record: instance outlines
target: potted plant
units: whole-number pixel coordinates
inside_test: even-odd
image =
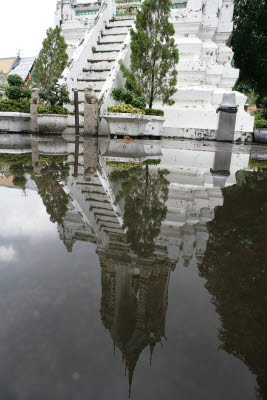
[[[135,97],[132,91],[122,88],[117,88],[112,90],[111,97],[120,103],[120,104],[107,107],[107,112],[103,117],[107,122],[110,135],[120,135],[134,137],[145,136],[143,135],[161,136],[163,131],[163,124],[166,119],[163,118],[164,114],[162,110],[154,110],[146,109],[146,101],[144,97]],[[147,128],[149,124],[149,130]]]

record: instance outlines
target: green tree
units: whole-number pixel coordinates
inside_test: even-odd
[[[42,90],[47,90],[47,89],[55,86],[58,80],[67,64],[68,60],[68,56],[66,52],[67,45],[61,33],[61,28],[57,26],[55,29],[49,28],[47,31],[47,37],[44,39],[42,48],[37,59],[34,70],[34,81],[37,86]]]
[[[235,0],[234,23],[234,28],[232,42],[232,47],[235,54],[234,59],[236,68],[240,68],[240,74],[239,83],[248,87],[252,90],[254,90],[262,97],[266,96],[267,90],[267,23],[267,4],[266,0]]]
[[[172,105],[174,102],[172,98],[176,91],[177,77],[178,73],[176,67],[179,60],[178,50],[173,37],[175,33],[174,27],[169,21],[171,2],[170,0],[145,0],[137,14],[136,21],[136,29],[131,29],[131,65],[129,70],[123,65],[122,70],[127,81],[125,86],[134,92],[137,97],[144,96],[146,99],[150,109],[156,101],[160,101],[164,104]]]

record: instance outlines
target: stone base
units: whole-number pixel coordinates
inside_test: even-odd
[[[217,130],[213,129],[208,129],[186,128],[179,128],[165,127],[162,137],[180,138],[198,140],[216,140],[217,136]],[[253,142],[253,136],[252,132],[236,131],[234,137],[234,141],[239,142]]]

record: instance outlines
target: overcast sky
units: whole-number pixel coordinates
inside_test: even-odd
[[[0,0],[0,58],[11,57],[17,55],[19,49],[23,57],[34,56],[38,55],[40,49],[47,29],[54,24],[54,14],[57,0]]]

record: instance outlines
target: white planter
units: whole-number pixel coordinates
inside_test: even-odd
[[[38,114],[37,121],[39,128],[39,132],[42,133],[55,133],[59,134],[63,132],[67,127],[68,121],[68,115],[48,114]]]
[[[267,143],[267,128],[255,128],[254,134],[254,138],[255,142],[262,143]]]
[[[109,134],[114,135],[121,135],[133,137],[140,136],[161,136],[163,132],[163,124],[165,120],[163,117],[148,116],[140,114],[122,113],[107,113],[102,116],[107,122],[108,126]]]

